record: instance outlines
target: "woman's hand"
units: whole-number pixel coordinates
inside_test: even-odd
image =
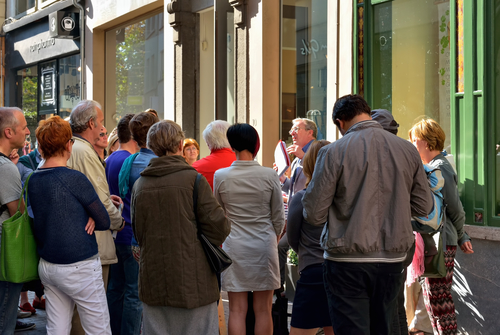
[[[474,253],[471,242],[470,241],[466,241],[468,242],[463,243],[460,247],[462,251],[466,254],[472,254]]]
[[[90,235],[92,235],[94,231],[95,227],[95,222],[90,216],[87,225],[85,227],[85,231]]]

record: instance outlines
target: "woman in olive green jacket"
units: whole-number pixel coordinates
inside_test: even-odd
[[[141,249],[139,283],[139,296],[144,304],[143,317],[145,334],[218,334],[218,318],[216,301],[220,298],[216,276],[210,267],[198,238],[193,203],[193,188],[197,173],[182,157],[184,135],[180,127],[172,121],[163,120],[151,127],[148,133],[147,146],[159,157],[152,159],[135,184],[132,193],[131,216],[134,233]],[[230,232],[230,226],[221,207],[213,196],[208,182],[202,177],[198,191],[198,204],[197,213],[202,231],[211,242],[217,245],[221,245]]]

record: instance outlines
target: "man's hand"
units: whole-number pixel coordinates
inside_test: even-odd
[[[18,149],[13,149],[9,156],[9,158],[12,162],[13,163],[16,165],[18,163],[19,159],[20,158],[18,153],[17,150]]]
[[[474,253],[471,242],[470,241],[466,241],[468,242],[463,243],[460,247],[462,251],[466,254],[472,254]]]
[[[90,235],[92,235],[94,232],[95,226],[95,222],[90,216],[87,225],[85,227],[85,231]]]
[[[115,206],[117,208],[118,208],[121,206],[119,205],[123,205],[123,201],[119,196],[115,195],[111,195],[110,198],[112,202]]]
[[[302,159],[305,153],[304,152],[301,147],[295,144],[293,144],[287,148],[287,150],[288,154],[292,154],[299,158],[300,159]]]
[[[287,177],[286,176],[284,172],[279,178],[280,182],[283,184],[285,181]],[[273,163],[273,169],[277,172],[278,172],[278,168],[276,164],[277,163]]]

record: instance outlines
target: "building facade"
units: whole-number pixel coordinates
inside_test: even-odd
[[[257,158],[264,166],[272,166],[275,146],[279,138],[290,143],[291,121],[297,117],[310,117],[319,127],[319,137],[334,141],[340,136],[331,119],[331,112],[337,97],[351,93],[362,94],[373,109],[384,108],[392,112],[400,126],[398,135],[406,139],[411,126],[422,117],[432,117],[441,124],[446,134],[446,151],[455,158],[459,179],[459,189],[467,216],[467,230],[472,237],[475,254],[467,257],[458,252],[454,287],[460,330],[465,334],[494,334],[500,323],[494,312],[498,299],[500,235],[500,122],[500,89],[500,0],[209,0],[129,0],[125,1],[65,0],[6,0],[7,18],[3,31],[5,36],[5,105],[18,105],[39,119],[52,114],[65,115],[80,98],[95,99],[103,104],[108,130],[112,129],[122,115],[154,107],[161,117],[174,120],[202,146],[201,158],[209,153],[201,134],[207,124],[217,118],[231,122],[247,122],[259,130],[262,146]],[[78,12],[83,26],[79,38],[50,38],[49,15],[57,11]],[[46,103],[52,95],[52,105]]]

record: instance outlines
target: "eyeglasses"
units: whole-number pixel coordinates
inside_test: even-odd
[[[304,128],[296,127],[292,127],[290,131],[289,132],[290,136],[291,135],[295,132],[296,133],[301,129],[306,129]]]
[[[75,141],[72,137],[69,141],[72,143],[70,144],[74,144]]]
[[[100,137],[104,137],[107,136],[107,133],[103,133],[105,132],[99,134]]]

